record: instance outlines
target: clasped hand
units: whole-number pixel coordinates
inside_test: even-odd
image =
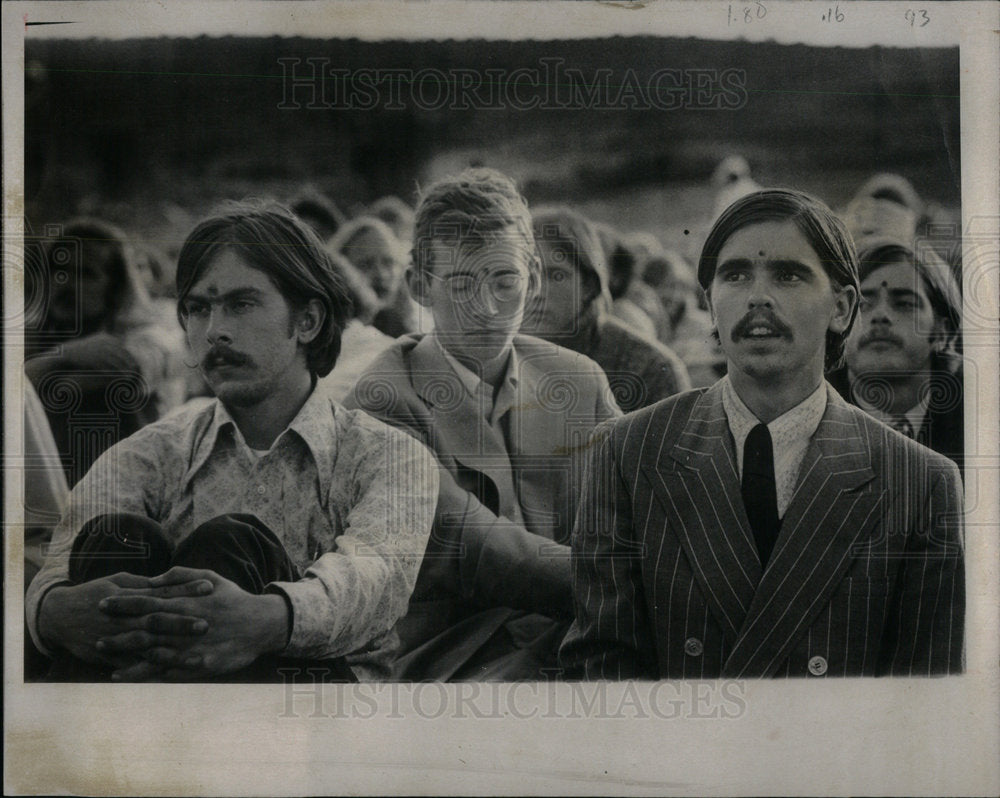
[[[283,598],[274,595],[256,596],[210,570],[175,567],[153,579],[122,574],[52,591],[60,608],[58,616],[69,621],[54,629],[54,640],[79,658],[113,665],[115,681],[185,681],[230,672],[248,665],[264,652],[283,648],[287,632],[287,614]]]

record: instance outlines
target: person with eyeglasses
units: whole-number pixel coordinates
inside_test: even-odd
[[[363,373],[346,402],[411,433],[435,453],[441,468],[441,485],[435,521],[407,615],[396,625],[402,644],[392,677],[403,680],[513,680],[542,678],[556,663],[557,649],[573,615],[568,540],[575,515],[584,445],[597,423],[621,415],[602,370],[587,357],[519,332],[527,303],[539,288],[540,270],[528,207],[510,179],[493,169],[472,169],[432,185],[422,197],[416,215],[412,264],[405,277],[412,296],[434,316],[433,333],[400,337]]]

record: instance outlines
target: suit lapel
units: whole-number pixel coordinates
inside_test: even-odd
[[[509,517],[517,517],[520,511],[515,509],[516,495],[511,476],[512,472],[506,446],[501,436],[487,423],[481,397],[471,394],[445,358],[431,335],[422,338],[410,355],[411,372],[414,389],[428,408],[433,422],[433,449],[444,453],[467,468],[485,475],[492,480],[498,490],[500,514]]]
[[[785,514],[774,552],[753,599],[736,643],[723,669],[726,676],[771,676],[784,661],[792,647],[826,604],[850,565],[852,547],[871,532],[880,495],[872,490],[858,490],[874,478],[868,445],[849,408],[832,388],[828,388],[828,406],[805,456],[796,490]]]
[[[742,627],[761,576],[761,569],[744,509],[732,442],[721,398],[721,383],[717,383],[699,398],[674,446],[652,455],[643,467],[657,497],[665,510],[670,527],[674,528],[712,613],[720,624],[728,645],[734,644]]]

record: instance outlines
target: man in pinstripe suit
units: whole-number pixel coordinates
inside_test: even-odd
[[[960,672],[963,659],[964,587],[961,480],[954,464],[845,403],[824,379],[824,372],[837,366],[857,311],[859,289],[856,253],[844,226],[821,202],[798,192],[772,190],[753,193],[730,206],[709,232],[698,267],[728,366],[728,375],[712,387],[681,394],[597,428],[573,538],[575,620],[559,654],[569,678],[738,678],[841,675],[927,675]]]

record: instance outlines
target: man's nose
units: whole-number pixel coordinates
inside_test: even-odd
[[[209,312],[209,317],[206,329],[206,336],[209,343],[214,345],[219,342],[232,342],[232,336],[227,321],[227,317],[221,307],[212,307]]]
[[[749,288],[748,301],[749,308],[764,307],[771,307],[773,302],[771,292],[771,286],[769,281],[755,276],[751,281]]]
[[[479,286],[477,296],[480,306],[490,317],[494,317],[498,315],[500,310],[500,304],[495,294],[493,285],[487,280],[483,280]]]
[[[868,312],[871,317],[871,322],[880,324],[891,323],[891,317],[888,297],[884,292],[880,292],[878,296],[871,302]]]

